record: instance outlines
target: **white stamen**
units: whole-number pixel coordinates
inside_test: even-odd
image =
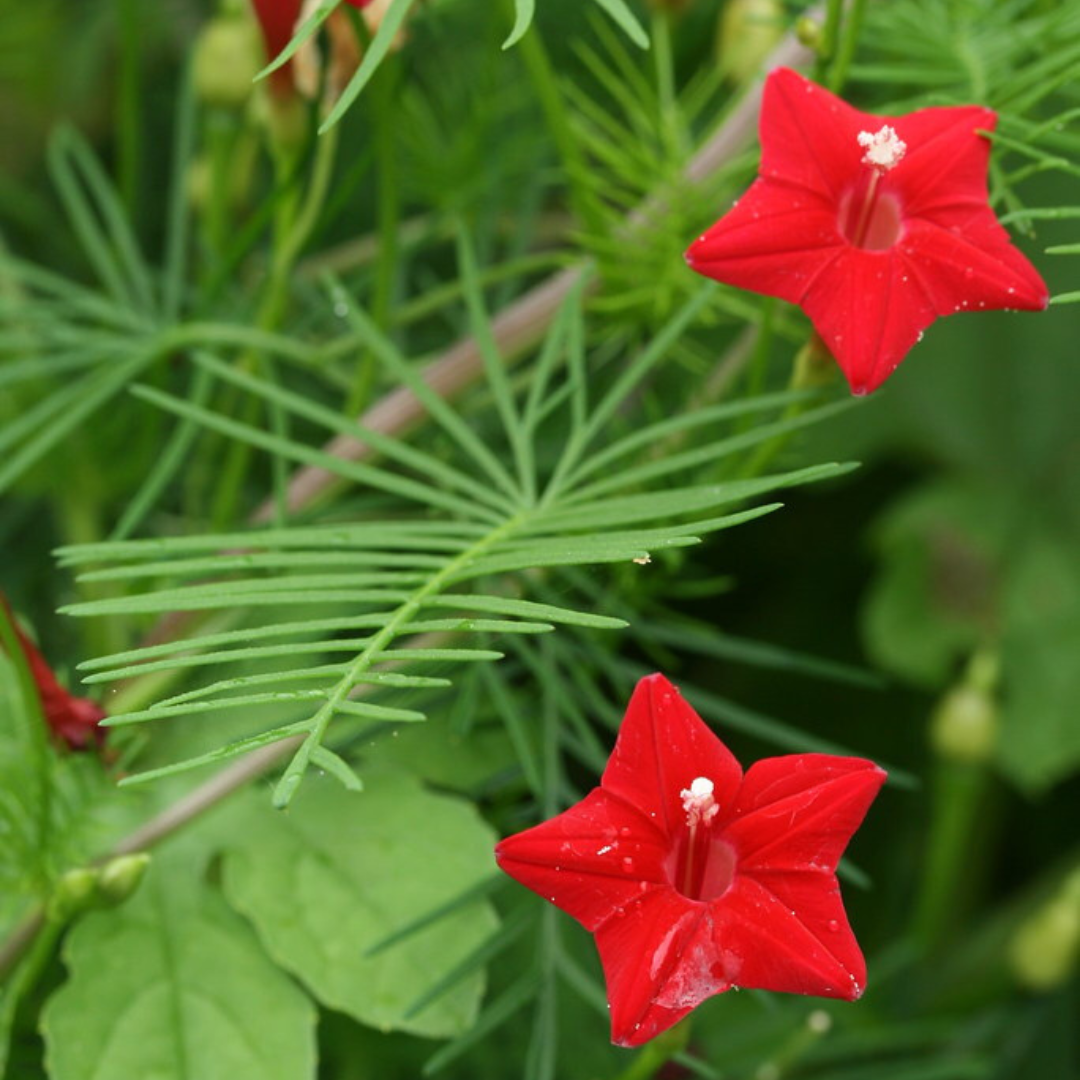
[[[892,169],[903,159],[907,148],[891,126],[885,125],[875,133],[864,131],[857,134],[858,144],[866,150],[862,162],[882,172]]]
[[[719,813],[719,806],[713,797],[714,785],[711,780],[705,777],[697,777],[692,781],[690,788],[680,791],[683,808],[687,815],[687,825],[692,828],[701,823],[707,824]]]

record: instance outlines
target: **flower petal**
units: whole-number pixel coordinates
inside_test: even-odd
[[[787,875],[776,892],[753,877],[742,876],[712,908],[714,948],[718,961],[734,986],[855,1000],[862,995],[866,980],[865,962],[844,915],[838,888],[832,875],[806,875],[806,884],[796,885],[796,875]]]
[[[838,209],[821,196],[771,180],[757,179],[729,213],[720,219],[686,251],[686,259],[692,269],[713,279],[799,304],[820,274],[848,247],[838,230]]]
[[[730,819],[723,824],[723,839],[732,844],[737,851],[739,874],[756,872],[757,868],[826,870],[831,873],[886,778],[884,770],[866,759],[820,754],[781,756],[759,761],[748,770]]]
[[[819,334],[839,364],[854,394],[873,392],[887,378],[938,315],[936,305],[907,266],[903,254],[895,247],[886,251],[870,251],[848,246],[831,264],[828,271],[815,278],[801,304]]]
[[[878,130],[883,119],[860,112],[822,87],[787,68],[779,68],[769,74],[763,93],[760,127],[762,147],[761,177],[782,180],[825,197],[836,204],[859,168],[863,150],[856,139],[861,130]]]
[[[578,920],[587,930],[592,930],[630,903],[638,901],[650,885],[667,885],[665,866],[668,850],[662,833],[650,819],[615,796],[598,788],[565,812],[537,826],[507,838],[496,846],[496,859],[501,869]]]
[[[714,783],[717,802],[723,807],[737,791],[742,778],[741,767],[723,743],[685,701],[677,689],[663,675],[655,674],[639,680],[630,702],[613,751],[601,780],[602,787],[654,820],[669,837],[673,827],[681,823],[684,815],[681,792],[689,788],[694,778],[705,777]]]
[[[980,130],[993,131],[998,117],[992,110],[975,106],[929,108],[891,119],[892,124],[907,148],[905,157],[888,176],[889,185],[900,195],[905,216],[927,217],[933,214],[936,208],[957,205],[988,207],[987,171],[991,144],[987,137],[976,134]]]
[[[909,272],[914,274],[939,314],[946,315],[966,310],[1003,309],[1043,310],[1050,296],[1042,278],[1026,258],[1011,242],[1008,235],[986,206],[974,210],[956,209],[948,217],[948,226],[915,219],[909,223],[901,246]]]
[[[612,1041],[621,1046],[641,1045],[673,1025],[700,1002],[729,988],[730,983],[712,945],[712,918],[707,905],[687,900],[672,889],[651,891],[638,902],[609,920],[595,933],[604,970],[611,1013]]]

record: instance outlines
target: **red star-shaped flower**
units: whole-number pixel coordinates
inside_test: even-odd
[[[884,780],[885,772],[867,760],[818,754],[794,755],[762,760],[744,774],[731,753],[661,674],[639,681],[599,787],[559,816],[500,842],[495,851],[501,869],[565,911],[595,935],[606,977],[614,1043],[637,1046],[668,1028],[706,998],[737,986],[855,1000],[865,985],[865,962],[846,918],[835,874],[837,862]]]
[[[899,117],[878,117],[861,112],[789,69],[776,69],[766,80],[760,122],[761,174],[735,207],[689,248],[686,258],[693,269],[717,280],[795,303],[802,307],[843,370],[854,393],[863,394],[880,387],[935,318],[969,309],[1045,309],[1049,294],[1039,274],[1012,244],[989,207],[986,178],[990,143],[980,132],[994,129],[996,113],[976,106],[927,108]]]
[[[107,731],[98,725],[107,713],[89,699],[74,697],[61,687],[48,663],[33,643],[21,629],[12,612],[6,597],[0,594],[0,601],[15,632],[35,682],[46,722],[54,735],[72,749],[86,749],[92,743],[101,746]]]

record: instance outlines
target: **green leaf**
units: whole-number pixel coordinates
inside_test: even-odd
[[[329,0],[319,6],[303,23],[297,30],[293,37],[283,50],[263,69],[256,76],[256,80],[263,79],[286,64],[303,44],[312,36],[339,5],[342,0]]]
[[[70,933],[63,953],[70,978],[47,1004],[42,1021],[51,1080],[304,1080],[315,1076],[314,1008],[302,992],[268,960],[254,936],[217,895],[198,880],[189,862],[157,856],[137,894],[122,907],[86,917]]]
[[[513,46],[522,38],[529,28],[533,20],[535,9],[535,0],[515,0],[515,21],[514,26],[510,34],[504,42],[502,48],[507,49]]]
[[[354,796],[336,784],[312,778],[284,814],[277,814],[255,798],[243,807],[224,861],[224,887],[230,902],[253,921],[271,956],[302,980],[323,1003],[382,1030],[396,1029],[433,1037],[453,1036],[467,1030],[475,1020],[484,984],[483,972],[477,972],[413,1017],[405,1017],[409,1007],[486,940],[498,924],[489,905],[478,900],[374,956],[365,957],[364,950],[490,875],[495,837],[468,803],[427,792],[408,774],[364,773],[365,792]]]
[[[633,43],[644,49],[649,49],[649,39],[644,29],[624,0],[594,0],[627,35]]]
[[[319,129],[319,135],[324,134],[339,121],[370,80],[390,49],[415,0],[394,0],[383,17],[374,38],[365,50],[362,63],[350,80],[331,112]]]
[[[1040,536],[1028,544],[1012,566],[1003,597],[1004,632],[1002,642],[1004,688],[1001,732],[997,757],[1002,770],[1022,787],[1038,791],[1072,774],[1080,764],[1080,725],[1076,720],[1080,689],[1080,579],[1075,546],[1048,536]]]

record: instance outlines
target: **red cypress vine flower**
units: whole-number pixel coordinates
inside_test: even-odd
[[[661,674],[641,679],[633,695],[599,787],[559,816],[500,842],[495,858],[506,873],[564,910],[595,935],[607,983],[614,1043],[637,1046],[670,1027],[706,998],[736,986],[855,1000],[865,985],[865,963],[845,914],[835,874],[837,862],[884,780],[886,773],[868,760],[819,754],[792,755],[759,761],[744,774],[731,753]]]
[[[994,129],[996,113],[977,106],[928,108],[893,118],[865,114],[789,69],[776,69],[766,81],[760,123],[762,158],[759,177],[731,210],[687,250],[691,268],[713,279],[799,304],[843,370],[854,394],[866,394],[882,384],[935,318],[967,309],[1045,309],[1049,296],[1042,278],[1011,242],[989,207],[986,176],[991,143],[981,132]]]
[[[14,629],[36,685],[45,719],[52,733],[73,750],[88,749],[91,743],[100,746],[104,741],[106,730],[98,725],[108,714],[90,699],[75,697],[61,687],[48,663],[34,644],[22,630],[14,616],[6,597],[0,594],[0,600]]]

